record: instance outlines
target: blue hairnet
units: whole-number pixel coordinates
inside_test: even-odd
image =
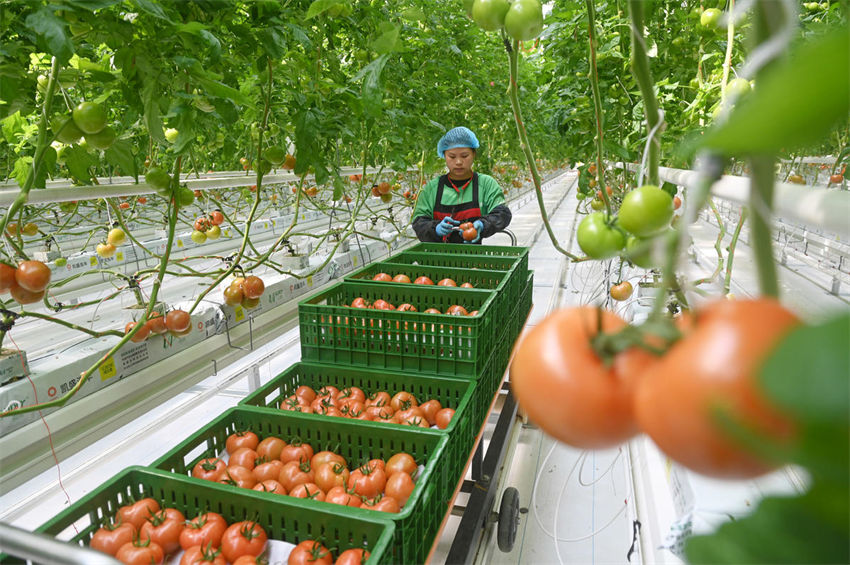
[[[476,149],[479,147],[479,142],[476,136],[470,129],[461,126],[449,130],[440,140],[438,144],[437,151],[439,157],[444,158],[444,152],[449,149],[462,147]]]

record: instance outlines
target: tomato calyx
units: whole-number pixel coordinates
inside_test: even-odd
[[[214,459],[207,459],[201,462],[201,468],[206,471],[212,471],[216,470],[218,461],[223,461],[219,458]]]
[[[254,539],[263,535],[262,530],[256,531],[259,526],[256,521],[250,520],[245,523],[240,529],[240,534],[246,539],[250,541]]]
[[[201,546],[200,553],[201,551],[201,561],[213,563],[220,554],[221,556],[222,549],[213,547],[212,541],[209,541],[206,546]]]
[[[681,333],[668,318],[661,318],[656,320],[650,320],[639,326],[627,325],[620,330],[612,333],[597,332],[590,340],[591,346],[605,366],[610,366],[618,354],[633,347],[641,348],[654,355],[659,356],[663,355],[675,341],[681,337]],[[601,323],[601,317],[597,322],[597,328]],[[658,344],[659,338],[663,344]],[[647,339],[651,335],[653,339]]]

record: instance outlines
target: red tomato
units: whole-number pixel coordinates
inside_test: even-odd
[[[460,285],[461,288],[474,288],[474,286],[473,284],[468,282],[465,282]]]
[[[468,315],[468,311],[463,307],[459,305],[452,305],[447,309],[446,314],[458,316],[464,316]]]
[[[325,501],[325,493],[314,483],[308,482],[299,484],[292,489],[289,493],[289,496],[297,498],[304,498],[322,502]]]
[[[390,401],[390,407],[395,411],[406,409],[411,407],[418,406],[418,402],[414,395],[406,391],[402,391],[395,394]]]
[[[325,502],[353,507],[359,507],[363,504],[361,498],[354,493],[349,491],[343,486],[336,486],[328,490],[325,496]]]
[[[17,285],[15,277],[16,269],[4,263],[0,263],[0,292],[4,292]]]
[[[210,226],[210,222],[208,218],[202,216],[196,219],[193,225],[195,231],[206,232]]]
[[[142,526],[139,533],[139,538],[144,541],[148,539],[156,543],[161,547],[166,555],[180,548],[179,537],[185,525],[185,517],[179,510],[172,508],[166,508],[157,513],[146,521]]]
[[[297,545],[291,552],[286,565],[333,565],[333,560],[330,551],[317,541],[313,540],[304,540]]]
[[[335,565],[360,565],[366,562],[370,556],[370,552],[361,548],[353,548],[343,551],[338,557],[334,564]]]
[[[203,480],[218,481],[228,465],[221,458],[205,458],[200,461],[193,467],[192,476]]]
[[[280,438],[272,436],[268,436],[258,443],[256,449],[258,456],[267,460],[272,460],[277,459],[279,460],[281,452],[286,445],[286,442]]]
[[[374,405],[367,407],[365,413],[369,416],[371,420],[376,421],[390,421],[392,418],[394,413],[392,409],[388,406],[380,406]]]
[[[468,228],[462,231],[462,238],[466,241],[472,241],[478,237],[478,231],[473,227]]]
[[[268,540],[266,532],[256,522],[250,521],[240,521],[232,524],[227,528],[222,536],[221,545],[222,552],[227,561],[233,562],[238,558],[245,555],[259,556],[265,550]]]
[[[834,174],[830,176],[829,182],[832,184],[839,184],[843,181],[844,177],[843,174]]]
[[[264,492],[268,492],[281,495],[286,495],[287,491],[283,485],[277,480],[273,479],[267,479],[269,480],[264,480],[256,484],[253,488],[253,490]]]
[[[449,278],[445,278],[440,280],[437,284],[437,286],[445,286],[456,287],[457,285],[455,281],[453,279]]]
[[[268,480],[277,480],[279,477],[284,465],[279,459],[275,459],[263,462],[255,466],[253,470],[253,473],[258,482],[262,482]]]
[[[243,292],[246,298],[253,299],[258,298],[263,294],[265,286],[263,280],[256,276],[249,276],[245,278],[242,287]]]
[[[405,274],[399,274],[392,278],[392,282],[401,283],[411,283],[411,279]]]
[[[316,469],[321,465],[325,463],[339,463],[347,467],[347,463],[344,457],[331,451],[320,451],[311,457],[311,464],[314,469]]]
[[[400,513],[400,506],[398,501],[393,497],[385,495],[368,504],[364,504],[364,507],[374,510],[383,512],[396,513]]]
[[[400,472],[413,476],[416,472],[418,468],[414,458],[410,454],[403,452],[399,452],[390,457],[387,461],[385,469],[388,477]]]
[[[168,330],[165,324],[165,318],[158,312],[152,311],[146,323],[149,328],[150,332],[154,334],[159,335],[166,333]]]
[[[389,274],[381,272],[383,273],[379,273],[372,277],[373,282],[374,281],[383,282],[391,282],[394,280],[393,279]]]
[[[306,385],[302,385],[297,387],[294,394],[300,399],[303,399],[306,404],[310,404],[316,397],[317,395],[313,388]]]
[[[388,406],[391,401],[391,397],[388,392],[384,391],[378,391],[370,395],[366,402],[367,407],[372,406]]]
[[[179,542],[181,547],[186,550],[195,545],[206,547],[211,543],[211,547],[217,548],[220,546],[221,538],[227,526],[226,522],[222,516],[213,512],[208,512],[199,515],[187,522],[179,537]]]
[[[160,511],[160,505],[154,498],[144,498],[131,504],[126,505],[119,508],[116,514],[116,521],[132,524],[135,529],[138,531],[148,518],[156,513]]]
[[[765,398],[758,382],[758,373],[762,363],[783,336],[799,323],[798,319],[775,300],[763,298],[755,300],[722,300],[710,304],[697,314],[694,329],[672,347],[656,364],[642,374],[635,396],[635,413],[640,426],[671,458],[700,473],[725,478],[743,478],[756,476],[769,470],[777,463],[766,461],[737,444],[720,421],[720,415],[769,441],[784,443],[794,435],[794,424]]]
[[[455,410],[451,408],[443,408],[436,413],[435,419],[435,423],[439,429],[447,429],[455,413]]]
[[[9,291],[13,299],[20,304],[32,304],[40,301],[45,297],[46,289],[38,292],[32,292],[23,288],[23,287],[15,285],[10,288]]]
[[[130,340],[133,342],[138,343],[143,342],[147,338],[150,333],[150,329],[146,324],[142,326]],[[125,335],[130,333],[137,324],[137,322],[128,322],[125,326]]]
[[[415,488],[415,483],[409,474],[404,472],[398,472],[391,475],[387,480],[385,491],[385,495],[394,499],[398,502],[399,506],[404,506]]]
[[[371,462],[358,468],[350,473],[348,485],[349,489],[353,489],[358,495],[369,498],[372,498],[383,492],[386,485],[387,479],[385,471],[376,465],[371,464]]]
[[[258,458],[258,454],[254,449],[247,447],[239,447],[235,452],[231,453],[228,462],[228,467],[232,467],[236,466],[245,468],[252,471],[256,465],[256,462]]]
[[[372,308],[379,310],[395,310],[395,306],[388,302],[382,299],[377,299],[373,304]]]
[[[36,293],[45,289],[49,284],[51,277],[51,273],[50,268],[40,261],[30,260],[19,262],[15,275],[17,285],[28,291]]]
[[[312,458],[314,454],[312,447],[308,444],[303,443],[299,440],[295,439],[289,444],[284,447],[281,452],[280,459],[284,464],[290,461],[309,462]]]
[[[268,565],[267,561],[262,557],[257,557],[249,555],[244,555],[235,560],[232,565]]]
[[[122,202],[118,204],[120,209],[125,209],[125,210],[130,208],[130,203],[126,202]]]
[[[592,340],[600,332],[611,333],[621,329],[627,325],[620,317],[609,311],[584,306],[559,310],[549,316],[527,333],[517,347],[511,369],[511,386],[518,400],[532,420],[552,436],[575,447],[592,449],[615,445],[633,436],[638,431],[633,415],[632,402],[634,375],[620,373],[617,362],[612,366],[606,365],[593,348]]]
[[[221,549],[205,548],[198,545],[189,548],[185,551],[180,560],[179,565],[226,565],[227,561],[221,553]]]
[[[344,399],[350,399],[365,403],[366,399],[365,393],[359,387],[353,386],[345,387],[339,391],[337,398],[341,400]]]
[[[220,225],[224,222],[224,217],[221,211],[215,210],[209,214],[210,222],[214,225]]]
[[[259,438],[256,433],[246,430],[241,431],[237,431],[229,435],[226,440],[225,445],[227,452],[233,454],[240,448],[247,447],[251,449],[256,449],[259,444]]]
[[[278,480],[291,494],[295,487],[302,484],[314,482],[314,472],[312,467],[309,462],[301,462],[293,460],[283,464]]]
[[[429,277],[425,276],[420,276],[415,279],[413,284],[431,285],[435,284],[433,282]]]
[[[222,484],[226,484],[243,488],[251,489],[256,485],[257,481],[253,474],[252,470],[239,466],[229,466],[222,475],[218,482]]]
[[[92,548],[114,556],[123,545],[132,541],[136,531],[132,524],[123,522],[113,524],[105,525],[97,530],[94,534],[90,542],[90,547]]]
[[[322,491],[327,492],[337,486],[346,487],[350,474],[349,470],[343,463],[335,462],[325,462],[314,468],[314,482]]]
[[[115,555],[116,559],[127,565],[155,565],[162,564],[164,560],[164,551],[156,542],[136,540],[124,544]]]
[[[361,297],[357,297],[352,301],[351,306],[351,307],[356,308],[370,308],[370,304],[364,299]]]
[[[415,312],[418,310],[412,305],[408,303],[404,303],[404,304],[399,305],[396,310],[400,312],[408,311]],[[405,322],[405,326],[407,325]]]

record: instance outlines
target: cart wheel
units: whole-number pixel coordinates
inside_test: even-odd
[[[509,487],[504,490],[498,514],[497,539],[497,543],[500,550],[506,553],[511,551],[514,547],[519,519],[519,494],[517,489],[513,487]]]

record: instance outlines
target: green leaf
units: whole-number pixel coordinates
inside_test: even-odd
[[[806,422],[821,423],[850,426],[850,356],[847,351],[850,340],[850,314],[845,314],[820,325],[799,327],[788,334],[776,347],[773,353],[763,364],[760,376],[761,384],[769,396],[780,406]]]
[[[52,10],[47,7],[42,8],[26,17],[25,24],[28,28],[34,31],[50,53],[57,57],[61,64],[66,64],[74,53],[73,44],[67,30],[65,21],[55,15]]]
[[[363,103],[366,114],[373,117],[377,117],[381,114],[383,99],[383,89],[381,85],[381,74],[388,59],[388,55],[383,55],[365,67],[366,72],[363,83],[362,92]]]
[[[32,170],[32,164],[33,158],[30,156],[20,156],[15,162],[10,176],[15,179],[19,186],[23,188],[26,184]]]
[[[124,0],[64,0],[66,4],[94,12],[94,11],[103,9],[113,5],[121,3]]]
[[[7,117],[0,121],[2,125],[2,130],[3,136],[7,143],[12,144],[16,141],[16,136],[24,132],[24,126],[26,125],[26,121],[21,117],[20,112],[15,112],[15,113]]]
[[[66,164],[72,177],[83,184],[91,184],[91,174],[89,169],[97,164],[97,160],[83,148],[78,145],[73,145],[66,150],[64,154]]]
[[[132,0],[132,3],[136,5],[140,10],[156,18],[168,21],[170,20],[164,10],[158,5],[149,0]]]
[[[53,171],[56,165],[57,159],[57,153],[55,149],[51,146],[47,146],[42,157],[41,168],[42,173],[46,178],[48,171]],[[44,183],[39,187],[40,188],[44,188]]]
[[[341,3],[340,0],[314,0],[309,7],[304,19],[307,20],[311,19],[325,12],[331,7]]]
[[[379,26],[375,37],[371,44],[371,48],[378,54],[384,54],[392,52],[398,49],[400,28],[389,22],[382,22]]]
[[[128,141],[122,140],[117,140],[105,151],[105,158],[109,164],[119,167],[124,175],[129,175],[134,177],[138,183],[138,173],[136,161],[132,151],[132,146]]]
[[[153,77],[146,77],[144,81],[144,86],[141,93],[144,109],[144,120],[150,135],[155,141],[162,143],[166,142],[163,131],[163,122],[160,114],[159,103],[160,94],[157,80]]]
[[[342,199],[344,192],[344,183],[341,177],[340,178],[337,174],[334,178],[333,184],[334,188],[332,198],[333,201],[338,201]]]
[[[272,27],[260,30],[256,35],[266,53],[274,59],[282,59],[286,53],[288,48],[285,36],[280,29]]]
[[[755,90],[735,107],[725,123],[708,131],[702,140],[701,147],[718,150],[727,155],[736,155],[752,153],[771,153],[803,147],[822,140],[834,126],[847,121],[850,110],[850,39],[850,26],[845,25],[827,34],[804,42],[794,49],[789,59],[778,64],[759,80]]]
[[[236,89],[217,81],[211,80],[204,77],[193,75],[199,85],[203,87],[208,94],[222,98],[228,99],[237,104],[253,107],[251,99],[247,96]]]

